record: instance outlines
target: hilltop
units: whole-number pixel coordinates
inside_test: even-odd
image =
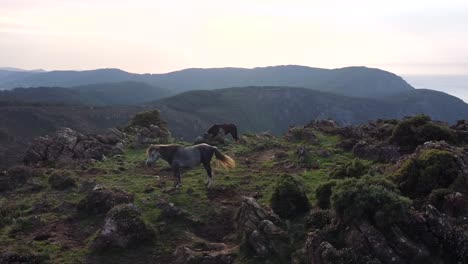
[[[0,261],[18,260],[29,263],[259,263],[387,263],[390,258],[396,263],[462,263],[468,260],[465,219],[468,211],[466,194],[468,123],[463,120],[451,127],[422,115],[401,120],[378,120],[364,125],[341,127],[331,120],[316,120],[304,126],[290,128],[286,134],[276,137],[269,133],[243,134],[238,142],[227,142],[217,147],[237,161],[237,168],[228,171],[215,169],[214,188],[208,189],[204,186],[205,173],[202,167],[182,172],[182,189],[174,189],[172,174],[166,163],[159,161],[153,169],[145,166],[145,149],[131,143],[137,139],[130,128],[125,136],[120,131],[118,138],[81,136],[69,130],[58,133],[54,144],[61,145],[63,157],[70,157],[67,148],[70,142],[59,138],[79,138],[81,142],[93,142],[98,145],[127,142],[121,154],[108,154],[102,161],[61,159],[51,163],[41,163],[34,167],[14,167],[0,175],[0,249]]]

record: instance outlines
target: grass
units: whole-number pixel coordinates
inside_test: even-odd
[[[43,189],[37,192],[19,193],[21,189],[0,198],[0,209],[7,204],[14,212],[9,212],[14,218],[38,215],[47,224],[58,222],[75,215],[75,210],[64,211],[58,210],[64,204],[77,204],[86,194],[80,187],[83,182],[95,182],[107,187],[115,187],[134,194],[134,202],[142,211],[143,220],[159,231],[161,210],[155,206],[161,198],[169,201],[202,221],[207,221],[210,214],[219,209],[209,197],[209,192],[204,184],[206,173],[202,166],[182,172],[182,190],[170,191],[173,185],[172,173],[166,162],[159,160],[152,170],[144,167],[146,156],[145,149],[127,149],[123,155],[95,163],[90,168],[99,169],[99,173],[92,175],[81,170],[75,171],[74,176],[78,181],[77,187],[63,191],[52,190],[47,181],[47,175],[36,179]],[[352,159],[352,154],[334,148],[340,138],[317,132],[318,144],[309,145],[304,142],[288,142],[282,138],[252,135],[243,135],[243,143],[234,143],[220,147],[221,151],[233,157],[237,162],[237,167],[228,171],[219,169],[214,169],[214,186],[233,190],[237,195],[259,193],[259,204],[269,206],[277,176],[287,173],[300,177],[306,186],[307,194],[311,204],[315,204],[315,190],[320,183],[327,180],[331,171],[339,164],[343,164]],[[21,246],[32,252],[47,256],[56,263],[83,263],[86,256],[90,256],[87,244],[73,248],[64,248],[52,241],[35,241],[26,245],[22,245],[28,234],[19,235],[12,238],[9,234],[14,225],[13,221],[0,228],[0,247],[14,248]],[[146,248],[139,254],[171,255],[174,249],[174,243],[185,240],[184,227],[174,223],[166,223],[163,230],[159,232],[152,248]],[[299,147],[305,145],[311,151],[310,162],[318,163],[318,169],[308,170],[294,167],[289,170],[288,165],[298,166],[296,151]],[[77,227],[91,234],[88,238],[89,243],[99,228],[103,218],[91,217],[78,220]],[[275,153],[279,151],[287,153],[284,158],[268,158],[259,162],[259,157],[265,153]],[[42,203],[51,208],[49,213],[33,212],[32,208]],[[236,263],[256,263],[241,254]],[[138,253],[130,251],[117,256],[131,257]],[[324,157],[318,154],[322,149],[330,153]],[[153,190],[148,192],[150,186]]]

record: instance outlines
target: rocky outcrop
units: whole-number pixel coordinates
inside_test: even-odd
[[[314,120],[305,125],[304,128],[313,128],[319,130],[323,132],[333,132],[340,127],[339,126],[334,120],[328,120],[322,119],[324,120]]]
[[[365,141],[360,141],[355,144],[352,150],[353,156],[364,159],[373,160],[381,162],[394,162],[398,160],[400,156],[399,149],[398,147],[384,142],[382,143],[372,143]]]
[[[138,245],[150,239],[153,233],[146,225],[141,218],[141,213],[138,207],[133,204],[123,204],[114,207],[107,213],[103,227],[94,241],[92,245],[93,250],[97,251],[106,250],[114,248],[121,248],[125,249],[134,246]]]
[[[233,250],[229,249],[222,249],[213,251],[193,250],[186,246],[178,247],[174,253],[174,264],[230,264],[234,263],[235,258],[235,254]]]
[[[294,142],[304,142],[310,144],[316,144],[317,142],[317,137],[315,134],[315,130],[309,127],[290,127],[284,137],[287,141]]]
[[[264,209],[251,197],[243,197],[242,202],[235,219],[238,233],[244,240],[247,245],[254,251],[257,256],[264,258],[268,258],[273,257],[278,258],[284,261],[290,259],[290,244],[288,235],[280,226],[282,221],[276,216],[268,212]]]
[[[80,161],[103,160],[107,156],[111,156],[123,153],[123,146],[125,143],[125,134],[115,129],[111,129],[106,133],[95,137],[79,133],[69,128],[61,128],[52,136],[39,137],[33,140],[23,159],[25,164],[59,163],[64,164]]]
[[[104,188],[98,185],[78,203],[77,208],[79,212],[89,214],[104,214],[108,212],[112,208],[117,205],[122,204],[133,202],[134,196],[133,194],[124,191],[116,188]]]
[[[146,147],[150,144],[166,143],[169,142],[171,135],[169,131],[165,129],[161,129],[158,125],[149,125],[149,127],[143,127],[137,126],[126,128],[132,136],[131,139],[133,147],[138,148]]]

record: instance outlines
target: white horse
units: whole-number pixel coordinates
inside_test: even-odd
[[[153,164],[160,158],[168,162],[172,169],[174,174],[176,187],[181,187],[181,179],[180,168],[192,168],[202,163],[208,175],[206,183],[208,187],[211,187],[213,181],[212,176],[211,160],[214,155],[221,165],[225,168],[234,168],[236,164],[234,160],[228,156],[221,153],[215,146],[211,146],[207,144],[200,144],[187,147],[175,144],[170,144],[166,145],[151,145],[147,150],[147,158],[146,162],[147,166],[151,166]]]

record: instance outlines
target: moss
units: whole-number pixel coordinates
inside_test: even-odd
[[[279,178],[271,198],[271,204],[273,211],[281,217],[286,218],[292,218],[309,211],[310,205],[307,197],[304,190],[303,185],[299,180],[292,176],[288,175],[285,175]]]
[[[410,151],[414,150],[417,146],[429,141],[439,141],[443,140],[452,143],[456,143],[456,134],[447,126],[440,124],[433,123],[429,117],[425,115],[419,115],[405,119],[395,126],[390,140],[400,146],[403,150]]]
[[[359,159],[354,159],[343,166],[339,167],[332,172],[330,176],[335,179],[352,178],[358,178],[367,173],[369,169],[370,168]]]
[[[404,162],[402,166],[393,176],[394,181],[397,183],[403,193],[411,197],[425,195],[436,189],[449,187],[457,177],[459,168],[453,154],[447,151],[435,149],[426,149],[419,155]]]
[[[346,222],[350,222],[366,220],[371,222],[379,226],[385,226],[389,224],[395,223],[403,219],[410,202],[408,198],[401,196],[395,186],[389,181],[383,178],[367,177],[359,179],[347,179],[339,181],[332,191],[332,204],[338,217]]]
[[[156,125],[161,129],[165,131],[167,131],[167,122],[166,122],[160,117],[160,113],[159,110],[149,110],[151,111],[147,111],[136,114],[134,118],[129,122],[131,123],[127,126],[130,127],[144,127],[148,128],[152,125]]]
[[[317,206],[323,209],[327,209],[330,208],[331,202],[330,203],[330,198],[332,194],[332,189],[335,185],[336,187],[337,181],[335,180],[331,180],[326,182],[319,185],[316,190],[315,194],[317,202]]]

